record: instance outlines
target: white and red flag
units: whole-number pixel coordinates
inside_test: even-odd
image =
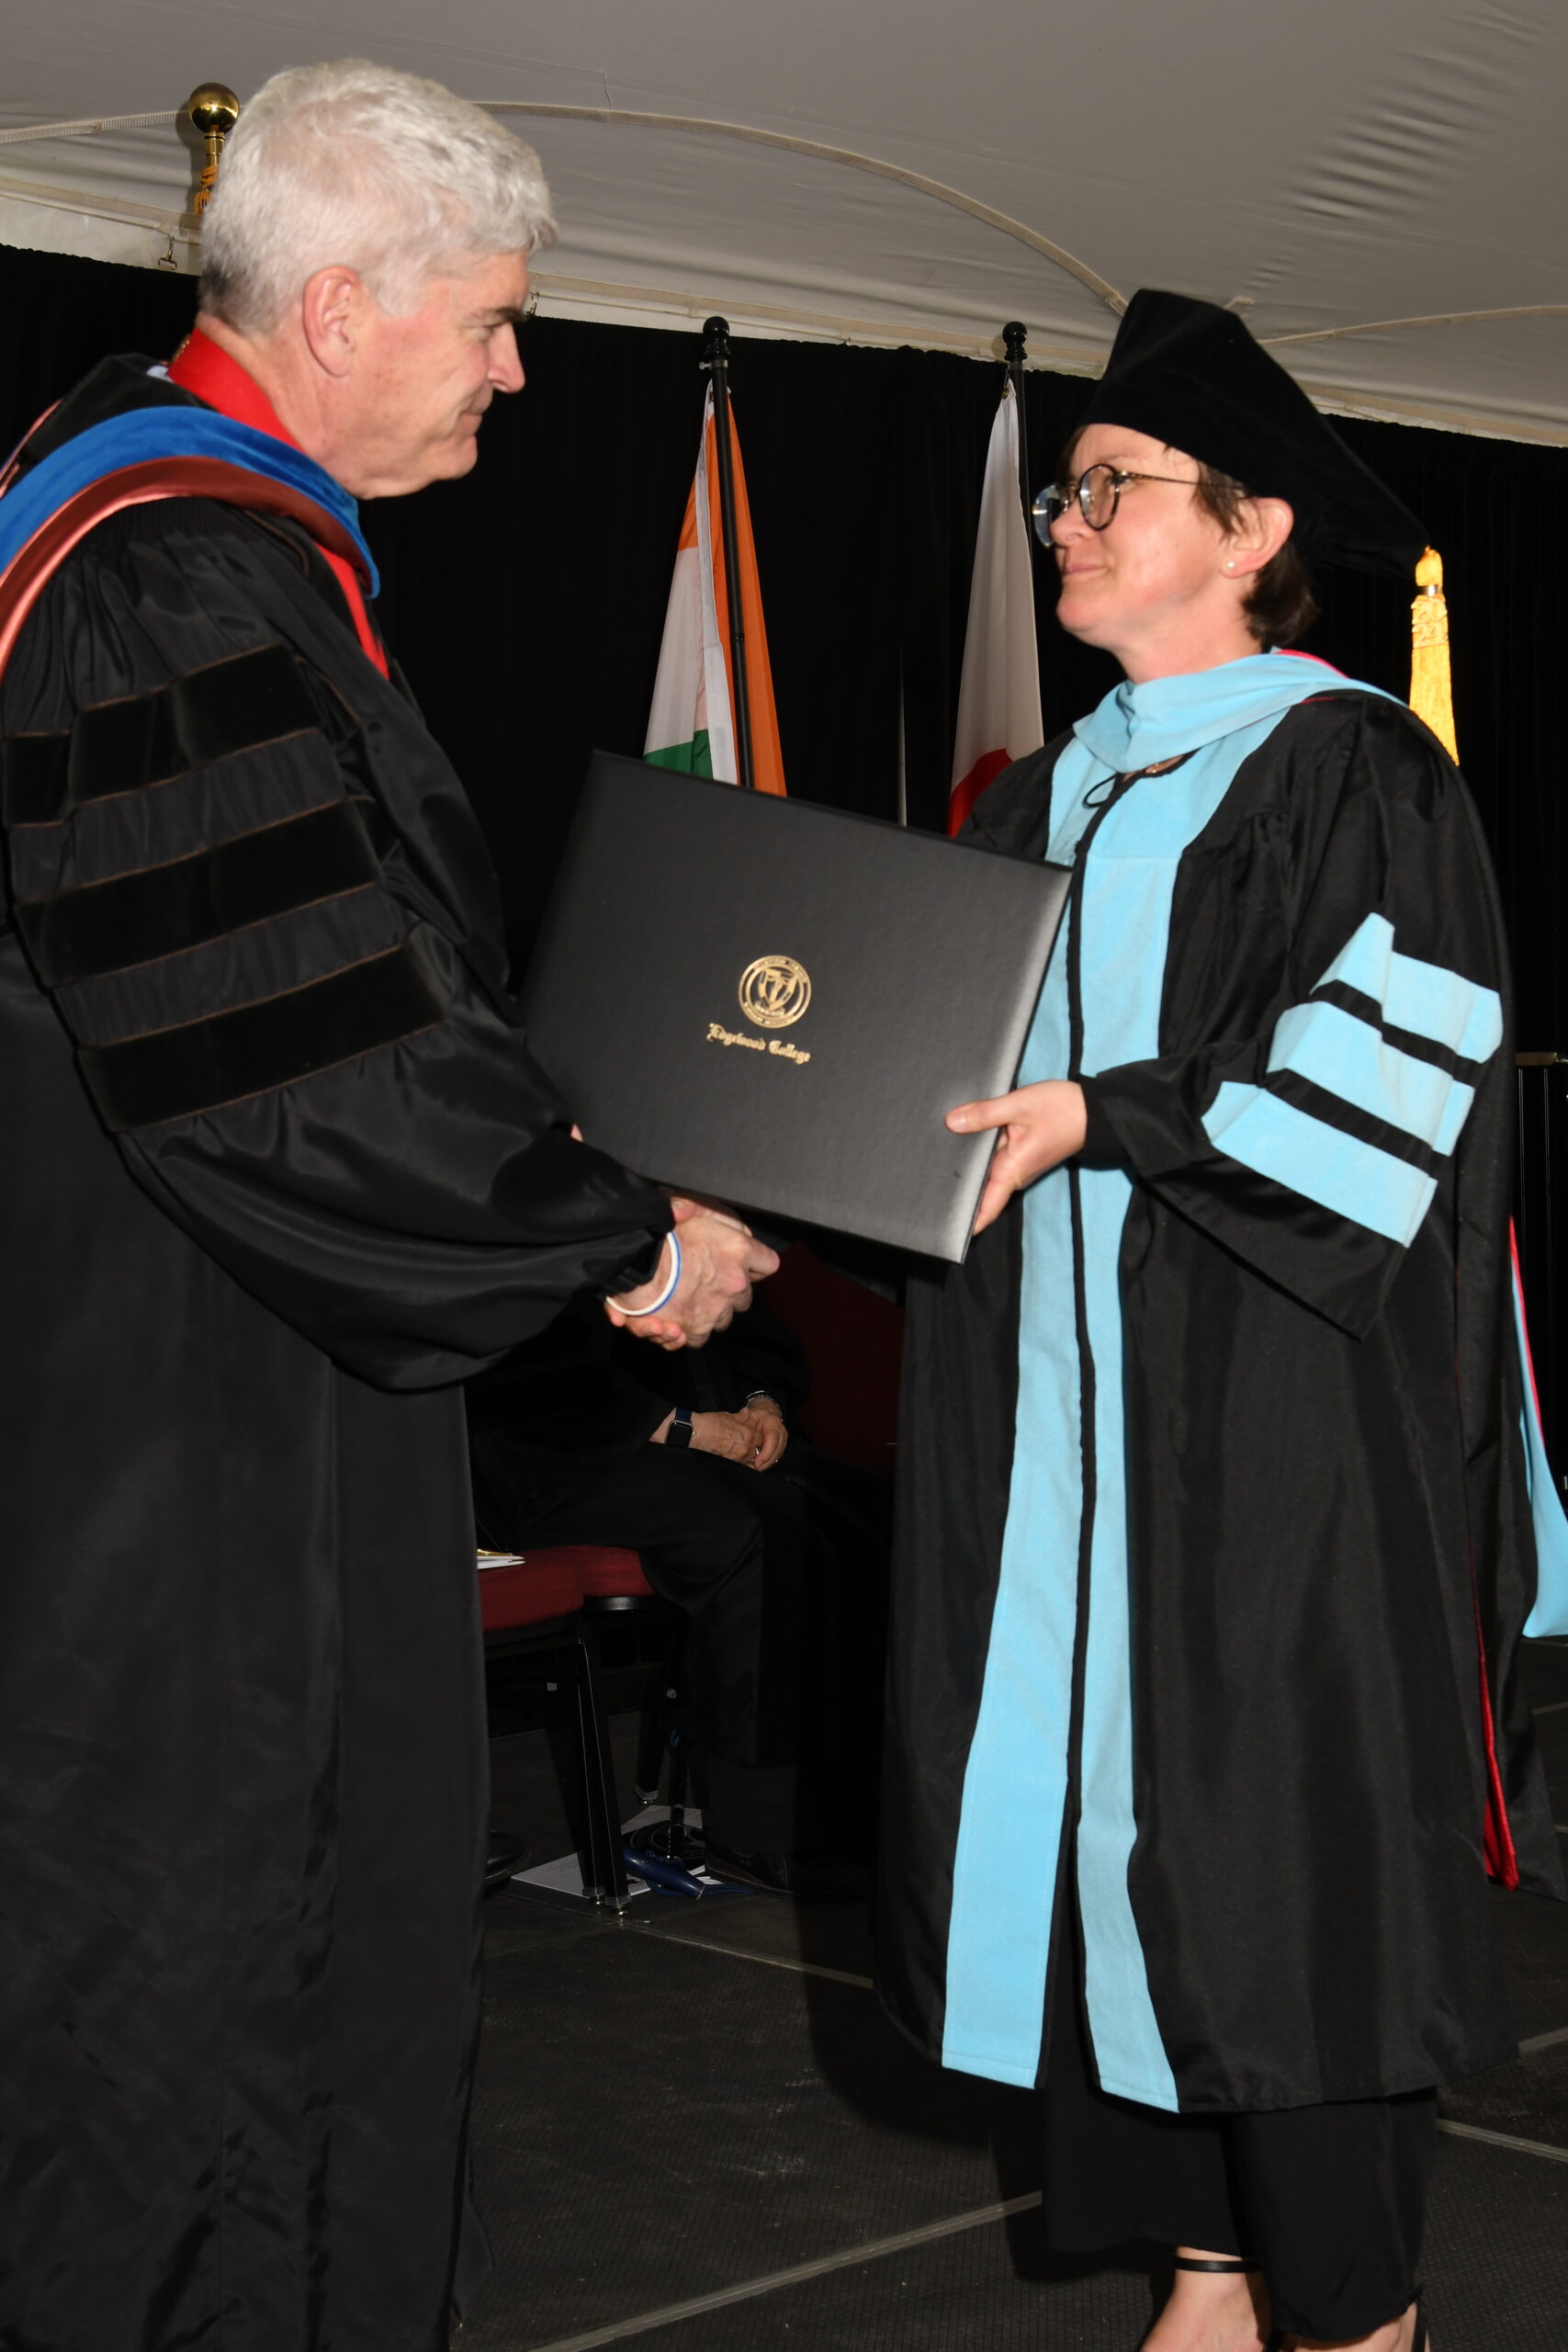
[[[1008,764],[1043,744],[1030,541],[1021,497],[1018,417],[1012,385],[1006,384],[987,449],[958,705],[948,833],[959,832],[979,794]]]
[[[727,582],[719,500],[716,427],[711,386],[705,407],[702,444],[680,537],[645,746],[645,757],[654,763],[732,783],[738,780]],[[755,788],[782,797],[785,787],[756,558],[738,436],[730,413],[731,447]]]

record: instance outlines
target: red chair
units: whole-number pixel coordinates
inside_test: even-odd
[[[605,1546],[558,1546],[551,1552],[537,1552],[536,1558],[559,1558],[573,1562],[581,1577],[583,1598],[601,1603],[605,1613],[630,1611],[636,1602],[657,1598],[643,1572],[639,1554],[633,1550]]]
[[[479,1595],[488,1683],[503,1674],[565,1686],[572,1694],[580,1824],[578,1850],[584,1895],[617,1909],[625,1906],[626,1891],[618,1813],[603,1707],[596,1637],[584,1638],[582,1571],[576,1548],[560,1547],[488,1566],[479,1555]]]
[[[625,1908],[629,1896],[622,1849],[622,1818],[603,1699],[603,1672],[599,1630],[604,1618],[635,1613],[679,1623],[679,1614],[655,1596],[635,1551],[589,1545],[540,1546],[521,1559],[488,1566],[479,1555],[480,1614],[487,1658],[511,1672],[537,1662],[536,1680],[548,1677],[565,1683],[572,1694],[582,1832],[578,1849],[584,1895],[615,1911]]]
[[[481,1624],[490,1648],[490,1635],[519,1634],[572,1618],[581,1605],[582,1587],[574,1552],[542,1550],[521,1559],[488,1566],[485,1553],[479,1555]]]

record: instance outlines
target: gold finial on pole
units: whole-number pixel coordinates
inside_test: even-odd
[[[241,108],[235,94],[225,85],[211,81],[197,86],[186,102],[186,112],[194,128],[205,138],[206,160],[192,208],[197,217],[204,211],[215,189],[224,141],[239,119]]]

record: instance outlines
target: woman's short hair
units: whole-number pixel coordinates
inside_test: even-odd
[[[333,262],[357,270],[383,308],[400,314],[417,308],[428,279],[494,254],[540,251],[556,239],[548,191],[536,153],[478,107],[428,80],[364,61],[349,60],[287,71],[271,78],[247,105],[226,144],[217,187],[203,220],[200,307],[244,334],[269,331],[316,271]]]
[[[1310,572],[1293,534],[1251,581],[1241,605],[1250,632],[1262,648],[1292,645],[1304,636],[1319,614]],[[1249,494],[1241,483],[1200,460],[1195,497],[1197,504],[1231,535],[1240,526],[1243,506]]]
[[[1293,534],[1252,581],[1241,605],[1249,631],[1262,648],[1295,644],[1308,631],[1319,614],[1310,571]],[[1240,526],[1242,506],[1249,495],[1244,485],[1201,460],[1194,492],[1196,503],[1230,536]],[[1071,481],[1081,428],[1071,436],[1059,461],[1055,478],[1059,483]]]

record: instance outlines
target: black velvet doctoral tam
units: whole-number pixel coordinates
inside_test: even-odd
[[[1308,559],[1410,578],[1427,537],[1420,523],[1342,441],[1297,382],[1258,345],[1237,314],[1212,303],[1168,291],[1142,289],[1134,296],[1122,321],[1106,371],[1084,412],[1080,424],[1109,424],[1147,434],[1230,476],[1254,495],[1281,497],[1294,509],[1296,542]]]

